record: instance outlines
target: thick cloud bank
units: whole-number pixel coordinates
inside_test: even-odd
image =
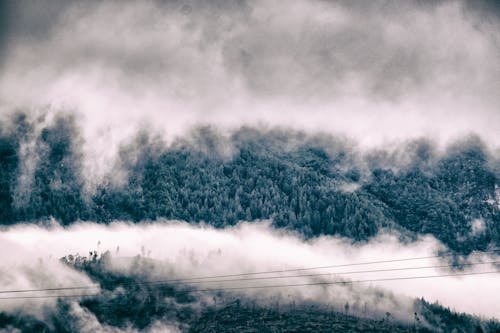
[[[128,259],[139,254],[156,262],[153,266],[143,266],[145,276],[151,281],[180,278],[221,275],[358,263],[394,259],[434,256],[443,246],[431,237],[420,238],[413,243],[401,244],[394,235],[382,235],[363,245],[353,245],[349,240],[335,237],[323,237],[307,242],[300,237],[271,228],[268,223],[245,223],[221,230],[178,222],[159,221],[146,224],[132,224],[117,222],[107,226],[87,223],[64,228],[56,225],[46,228],[29,225],[18,225],[5,229],[0,233],[2,248],[1,254],[3,290],[90,285],[88,278],[57,262],[57,258],[71,254],[86,255],[89,250],[103,252],[108,250],[112,253],[111,270],[134,273],[138,266],[131,266]],[[414,280],[407,280],[339,285],[237,290],[228,292],[266,300],[275,296],[286,302],[308,300],[340,307],[347,301],[354,307],[366,308],[379,313],[389,311],[397,318],[410,321],[414,310],[411,299],[401,296],[423,297],[431,301],[437,301],[456,310],[499,318],[500,303],[496,296],[500,290],[496,274]],[[477,253],[468,256],[468,262],[484,264],[464,267],[464,271],[452,271],[449,267],[394,271],[356,273],[333,275],[347,272],[447,265],[449,260],[432,258],[407,261],[320,269],[305,271],[261,275],[257,277],[281,276],[280,278],[221,282],[221,278],[192,284],[200,289],[290,284],[335,281],[339,278],[358,280],[495,271],[489,262],[498,260],[498,256]],[[40,304],[40,300],[2,301],[1,305],[4,310],[22,305],[28,308]],[[332,275],[285,277],[319,273],[332,273]],[[396,296],[379,292],[376,287],[392,291]],[[74,290],[66,293],[82,293]],[[85,291],[91,293],[99,290]]]
[[[429,136],[446,140],[471,131],[482,135],[488,143],[498,146],[500,70],[498,17],[473,1],[404,2],[382,1],[363,2],[299,0],[282,3],[274,1],[215,1],[74,2],[18,2],[5,6],[5,20],[1,35],[0,101],[4,112],[17,107],[36,108],[49,105],[77,110],[86,121],[86,137],[95,139],[91,151],[125,137],[140,123],[151,123],[169,138],[198,123],[212,123],[222,127],[261,123],[347,134],[369,145],[416,136]]]

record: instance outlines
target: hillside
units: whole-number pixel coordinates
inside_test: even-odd
[[[414,299],[415,313],[409,313],[406,321],[395,319],[390,312],[381,313],[378,309],[362,308],[357,310],[353,305],[339,308],[316,302],[274,298],[257,299],[218,291],[203,293],[197,292],[192,286],[182,283],[148,283],[146,272],[156,265],[154,261],[138,256],[133,259],[132,270],[128,273],[119,273],[109,268],[109,254],[100,257],[86,258],[70,256],[60,259],[66,264],[85,273],[101,286],[101,290],[96,296],[94,290],[78,290],[80,294],[91,294],[85,297],[58,299],[54,306],[49,303],[42,305],[36,316],[21,308],[18,312],[0,313],[0,330],[22,332],[94,332],[136,331],[228,332],[412,332],[500,332],[500,322],[493,320],[487,320],[466,314],[457,313],[437,304],[431,304],[422,299]],[[379,298],[387,297],[381,292]]]
[[[254,308],[231,305],[218,310],[208,311],[189,329],[189,332],[266,332],[394,332],[398,333],[407,332],[416,332],[415,325],[404,325],[391,322],[383,319],[379,320],[374,320],[351,316],[335,312],[328,312],[324,310],[317,310],[304,308],[300,308],[295,310],[285,309],[278,310],[276,309]],[[419,332],[433,332],[431,330],[419,328]]]
[[[80,131],[73,118],[60,116],[52,125],[39,128],[40,124],[21,113],[0,126],[0,162],[2,172],[0,176],[0,224],[10,224],[27,221],[35,223],[52,218],[67,224],[80,220],[96,221],[105,223],[115,220],[143,221],[161,218],[182,220],[195,223],[204,222],[219,227],[233,225],[241,220],[272,219],[274,226],[299,231],[308,238],[323,235],[341,235],[356,241],[367,240],[383,229],[396,230],[409,239],[421,234],[431,234],[459,254],[500,246],[500,189],[499,162],[477,137],[464,138],[441,152],[430,141],[418,140],[385,150],[361,151],[351,144],[334,137],[321,135],[311,136],[300,132],[243,128],[225,136],[209,128],[201,128],[169,145],[143,131],[133,142],[123,145],[112,172],[90,190],[85,189],[90,180],[84,177],[84,156],[80,148]],[[20,148],[29,143],[34,145],[29,154]],[[115,175],[122,175],[118,182]]]

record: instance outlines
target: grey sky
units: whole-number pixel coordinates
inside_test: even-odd
[[[128,122],[136,123],[145,119],[170,132],[177,132],[198,122],[208,122],[234,126],[243,123],[281,125],[317,130],[341,132],[370,141],[426,135],[430,132],[447,138],[474,131],[489,140],[500,127],[500,38],[499,7],[495,1],[327,1],[309,0],[275,1],[96,1],[86,2],[37,0],[33,1],[7,1],[2,4],[1,46],[0,105],[4,111],[21,106],[51,105],[78,110],[93,124],[104,123],[126,112]]]

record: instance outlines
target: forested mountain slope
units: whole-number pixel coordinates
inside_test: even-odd
[[[95,256],[90,258],[68,255],[61,260],[70,267],[85,273],[101,287],[97,295],[93,289],[74,290],[73,294],[87,294],[91,296],[75,298],[60,298],[53,304],[31,305],[32,312],[25,309],[0,313],[0,331],[15,332],[133,332],[141,331],[154,332],[302,332],[392,332],[499,332],[500,322],[465,314],[457,313],[436,303],[431,304],[422,299],[415,299],[413,303],[414,313],[409,313],[406,321],[397,320],[391,313],[368,307],[356,308],[354,302],[350,308],[269,296],[258,299],[242,294],[236,295],[223,291],[199,292],[191,285],[174,281],[161,283],[148,281],[147,272],[154,269],[159,262],[140,256],[133,257],[130,269],[126,274],[109,268],[110,254],[106,253],[100,257]],[[380,305],[384,305],[384,298],[389,296],[380,291],[379,296]]]
[[[476,137],[468,137],[456,142],[443,151],[439,151],[432,142],[424,140],[402,143],[397,147],[366,151],[345,140],[323,135],[314,136],[282,129],[263,130],[242,128],[226,136],[210,128],[200,128],[169,145],[143,131],[133,142],[124,143],[112,171],[90,191],[86,191],[81,146],[82,139],[77,122],[72,118],[61,115],[47,125],[20,112],[0,125],[0,222],[5,225],[23,221],[34,222],[54,218],[66,224],[79,220],[107,222],[118,219],[137,221],[164,218],[206,223],[219,227],[233,225],[241,220],[271,219],[276,227],[296,230],[308,237],[323,235],[341,235],[357,241],[366,240],[383,228],[395,230],[410,238],[418,234],[432,234],[453,250],[462,253],[500,246],[500,192],[499,159]],[[125,175],[119,182],[114,180],[117,173]]]

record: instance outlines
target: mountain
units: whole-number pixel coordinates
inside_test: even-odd
[[[13,332],[133,332],[141,331],[158,332],[354,332],[500,332],[500,323],[495,320],[487,320],[466,314],[457,313],[436,303],[432,304],[422,299],[415,299],[412,304],[416,312],[407,314],[411,320],[401,320],[393,317],[392,313],[353,304],[340,307],[313,302],[267,297],[258,298],[236,295],[223,291],[201,292],[185,282],[167,281],[148,282],[145,273],[159,263],[141,256],[133,257],[130,271],[124,274],[110,268],[110,253],[99,256],[84,257],[69,255],[61,259],[63,263],[86,274],[101,287],[98,294],[92,289],[79,289],[70,292],[77,295],[86,294],[90,296],[57,299],[55,306],[43,302],[29,310],[21,308],[16,312],[0,313],[0,331]],[[382,305],[388,295],[378,293]]]
[[[0,223],[37,222],[53,218],[66,224],[81,220],[96,221],[105,223],[115,220],[143,221],[161,218],[182,220],[194,223],[204,222],[220,228],[244,221],[271,219],[276,227],[298,231],[308,238],[323,235],[342,235],[356,242],[368,240],[382,230],[395,230],[408,240],[424,234],[431,234],[455,252],[463,254],[500,247],[500,162],[478,137],[467,137],[455,142],[442,151],[431,141],[419,140],[379,149],[364,150],[345,140],[327,135],[313,135],[276,128],[265,130],[242,128],[226,134],[207,127],[202,127],[168,145],[158,138],[142,130],[131,143],[123,144],[111,172],[90,191],[85,190],[84,155],[81,149],[82,138],[75,119],[61,115],[49,125],[43,125],[24,114],[20,113],[1,125],[0,138],[0,207]],[[124,175],[116,182],[116,174]]]

